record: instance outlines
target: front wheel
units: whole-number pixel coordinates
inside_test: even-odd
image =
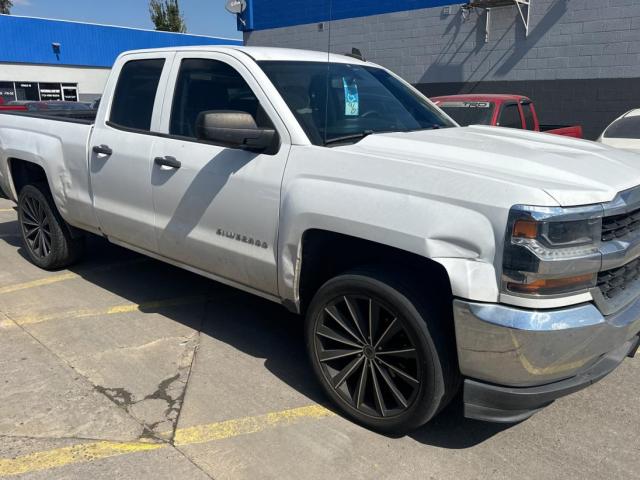
[[[69,228],[58,212],[51,196],[46,186],[36,185],[26,185],[20,192],[18,200],[18,218],[24,247],[31,262],[43,269],[52,270],[63,268],[75,262],[83,252],[84,238],[73,238]]]
[[[458,376],[445,319],[439,317],[443,309],[431,307],[406,286],[400,277],[374,270],[349,273],[334,278],[321,287],[311,303],[306,320],[306,341],[313,368],[327,394],[344,414],[366,427],[388,433],[405,433],[426,423],[443,408],[455,392]]]

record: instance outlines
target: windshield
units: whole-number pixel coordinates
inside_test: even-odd
[[[461,126],[476,125],[491,125],[492,121],[495,104],[491,102],[466,102],[461,101],[457,102],[443,102],[437,105],[443,110]]]
[[[348,64],[293,61],[266,61],[259,64],[280,93],[314,145],[324,145],[338,141],[344,137],[344,141],[355,141],[371,133],[409,131],[455,126],[424,98],[395,77],[380,68]]]

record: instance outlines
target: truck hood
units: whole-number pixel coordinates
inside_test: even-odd
[[[426,131],[374,134],[353,145],[342,147],[359,153],[404,161],[417,162],[453,170],[459,170],[481,176],[542,189],[561,206],[583,205],[611,201],[617,193],[640,184],[640,155],[626,151],[615,149],[598,143],[555,135],[504,128],[480,126],[426,130]]]

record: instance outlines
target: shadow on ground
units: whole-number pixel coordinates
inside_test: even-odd
[[[195,329],[244,353],[264,360],[265,375],[272,374],[313,401],[331,408],[315,380],[305,352],[302,319],[279,305],[152,259],[148,259],[95,237],[88,240],[85,261],[68,269],[91,283],[140,306],[146,312],[145,303],[179,297],[200,296],[206,299],[206,313],[204,322],[201,314],[170,307],[155,307],[149,310]],[[505,426],[468,420],[463,417],[461,402],[459,398],[428,425],[411,434],[412,438],[425,444],[452,449],[469,448],[486,440],[503,430]],[[0,239],[15,247],[19,247],[18,224],[14,221],[0,224]],[[133,262],[136,268],[109,268],[115,262]],[[26,259],[23,249],[17,251]]]

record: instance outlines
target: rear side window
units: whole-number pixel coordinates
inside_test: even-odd
[[[517,128],[522,129],[522,122],[518,106],[517,104],[508,104],[503,106],[498,122],[498,126],[506,127],[511,128]]]
[[[535,129],[535,125],[534,116],[532,108],[531,103],[526,103],[522,105],[525,122],[526,128],[528,130],[533,130]]]
[[[623,118],[613,123],[605,132],[605,138],[640,139],[640,115]]]
[[[272,124],[260,105],[259,101],[249,86],[239,72],[229,65],[221,61],[205,59],[183,59],[177,80],[172,108],[169,133],[174,135],[191,138],[196,138],[196,120],[201,112],[210,111],[239,111],[248,113],[252,115],[258,127],[265,128],[273,128]]]
[[[129,60],[122,68],[115,91],[111,109],[110,121],[118,126],[146,131],[150,130],[154,104],[160,78],[165,63],[164,59]]]

